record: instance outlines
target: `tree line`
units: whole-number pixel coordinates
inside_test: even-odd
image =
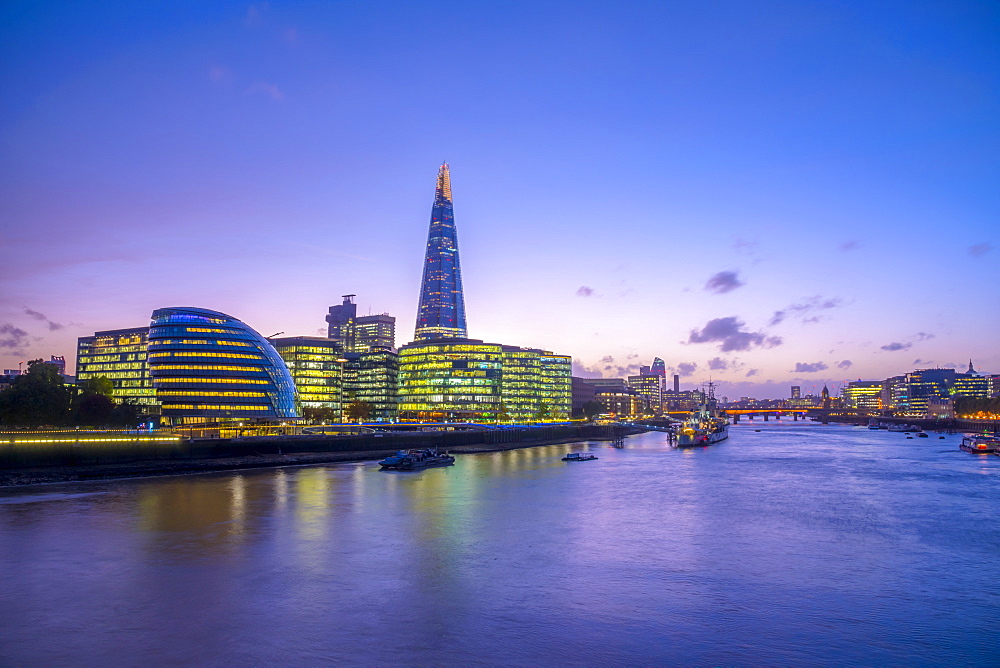
[[[86,380],[76,386],[67,386],[55,365],[39,359],[29,361],[26,373],[17,376],[11,387],[0,393],[0,424],[10,427],[61,427],[74,426],[135,428],[139,421],[139,406],[126,401],[116,402],[112,399],[113,385],[109,379],[102,377]]]
[[[985,398],[965,397],[955,397],[954,402],[955,416],[968,415],[975,415],[981,412],[989,414],[1000,414],[1000,397]]]

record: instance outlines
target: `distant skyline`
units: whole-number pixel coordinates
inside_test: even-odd
[[[450,163],[469,337],[572,354],[583,375],[626,376],[660,356],[688,389],[712,378],[724,396],[786,397],[792,384],[807,394],[854,379],[878,379],[936,365],[1000,374],[998,266],[1000,255],[1000,5],[993,2],[506,2],[344,2],[14,3],[0,26],[0,244],[0,367],[51,354],[74,358],[76,338],[102,330],[144,325],[157,307],[194,306],[226,312],[265,334],[325,336],[324,316],[343,294],[356,293],[359,313],[392,313],[403,345],[413,330],[436,171],[443,159]]]

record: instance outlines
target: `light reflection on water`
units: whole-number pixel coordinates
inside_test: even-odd
[[[734,426],[729,441],[709,448],[671,451],[660,433],[631,437],[622,450],[597,442],[460,456],[455,466],[411,473],[381,472],[369,463],[0,490],[0,568],[6,574],[0,616],[0,665],[185,663],[404,664],[995,664],[1000,651],[995,633],[983,632],[981,620],[1000,620],[1000,586],[994,574],[1000,539],[996,517],[1000,459],[958,452],[958,436],[907,441],[901,434],[790,422]],[[559,459],[568,451],[588,449],[601,459],[566,464]]]

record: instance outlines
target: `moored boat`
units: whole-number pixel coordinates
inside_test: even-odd
[[[454,464],[455,458],[447,453],[441,453],[436,449],[411,449],[409,450],[402,450],[380,461],[381,470],[395,470],[406,471],[438,466],[448,466]]]
[[[728,439],[729,419],[718,410],[714,394],[714,387],[713,383],[708,383],[708,390],[701,405],[680,426],[677,431],[677,440],[676,447],[693,447],[710,445]]]
[[[586,461],[595,460],[599,458],[594,455],[590,453],[573,452],[575,453],[569,453],[561,459],[564,461],[571,462],[576,461]]]
[[[982,435],[964,436],[959,448],[968,452],[980,454],[1000,454],[1000,437]]]

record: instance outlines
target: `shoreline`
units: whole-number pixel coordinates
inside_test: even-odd
[[[0,470],[0,488],[7,488],[70,482],[83,482],[135,478],[158,477],[268,468],[292,467],[377,460],[395,453],[398,449],[375,451],[367,450],[314,453],[271,454],[220,458],[183,460],[156,460],[109,464],[39,467]],[[605,441],[610,439],[592,438],[563,438],[538,441],[492,444],[461,445],[447,448],[447,452],[459,454],[474,454],[498,452],[541,446],[593,441]]]

